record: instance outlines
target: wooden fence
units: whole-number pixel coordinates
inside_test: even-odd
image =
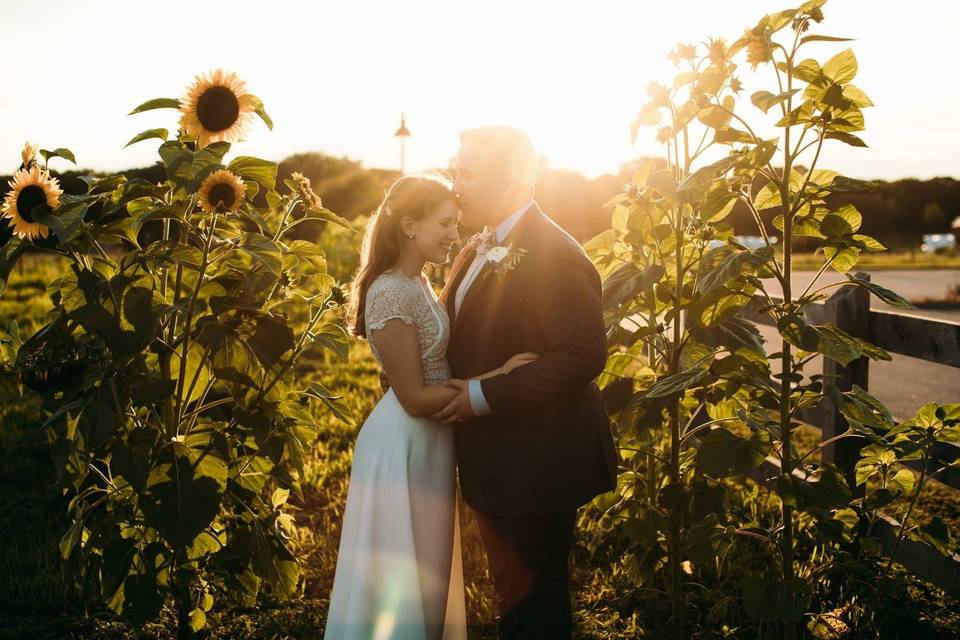
[[[870,309],[870,293],[862,287],[850,284],[841,287],[826,301],[806,306],[806,316],[815,324],[829,322],[851,335],[864,339],[890,352],[960,369],[960,323],[925,318]],[[931,547],[904,537],[896,553],[896,560],[912,572],[939,586],[954,596],[960,596],[960,555],[944,556]],[[821,453],[823,462],[832,462],[845,474],[852,489],[856,487],[854,469],[865,438],[842,438],[824,447]],[[847,421],[828,398],[819,405],[800,413],[799,419],[821,429],[821,443],[847,431]],[[822,374],[834,377],[839,390],[851,390],[854,384],[868,391],[869,373],[869,359],[864,357],[844,366],[824,357],[822,361]],[[877,532],[885,551],[889,556],[896,543],[898,523],[890,517],[877,522]],[[934,449],[928,472],[960,457],[960,445],[942,445]],[[774,325],[772,319],[760,310],[760,298],[742,312],[743,316],[757,324]],[[960,468],[954,466],[938,474],[936,480],[960,492]],[[780,475],[779,461],[774,457],[769,457],[762,467],[763,480],[772,480]],[[920,464],[918,460],[907,464],[918,471]],[[859,273],[858,278],[869,279],[867,274]]]

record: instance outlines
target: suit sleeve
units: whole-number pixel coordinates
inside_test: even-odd
[[[482,392],[494,415],[515,415],[529,412],[588,385],[604,370],[607,357],[606,337],[602,309],[602,289],[599,275],[587,257],[576,248],[564,246],[548,257],[542,257],[536,273],[536,295],[531,311],[547,347],[536,361],[507,373],[480,381]]]

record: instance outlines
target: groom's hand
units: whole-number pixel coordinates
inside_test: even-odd
[[[448,423],[452,423],[461,422],[475,417],[470,401],[467,381],[455,379],[452,379],[447,382],[447,386],[460,390],[457,396],[443,409],[439,412],[433,415],[432,418]]]

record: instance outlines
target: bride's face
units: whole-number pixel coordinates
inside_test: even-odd
[[[457,229],[458,217],[458,208],[455,202],[448,200],[414,223],[415,236],[410,242],[414,243],[418,251],[425,257],[426,261],[439,264],[447,262],[452,245],[459,240],[459,234]]]

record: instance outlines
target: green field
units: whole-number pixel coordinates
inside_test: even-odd
[[[103,609],[88,604],[58,554],[58,543],[68,524],[65,516],[67,497],[58,494],[54,469],[40,424],[42,414],[36,397],[21,394],[8,375],[0,381],[0,639],[29,638],[174,638],[172,614],[138,632]],[[256,608],[246,609],[219,598],[210,618],[210,638],[318,638],[322,630],[333,576],[353,444],[358,427],[349,427],[318,410],[321,435],[310,451],[303,480],[304,502],[292,501],[297,509],[293,537],[306,569],[301,598],[290,604],[261,601]],[[669,604],[662,584],[645,583],[632,568],[637,566],[629,539],[612,533],[594,506],[583,509],[574,556],[573,597],[579,638],[665,638]],[[771,561],[763,547],[747,543],[737,546],[727,559],[732,571],[721,572],[712,567],[692,567],[689,586],[690,618],[698,638],[778,638],[775,627],[759,625],[746,617],[737,594],[741,575],[760,571]],[[900,573],[881,617],[887,638],[960,638],[960,604],[924,582]],[[315,377],[346,397],[361,422],[380,396],[376,366],[365,343],[354,343],[348,365],[336,362],[319,353],[304,362],[300,372],[305,382]],[[493,591],[472,514],[463,506],[461,516],[471,638],[496,638]],[[43,313],[50,307],[43,286],[56,274],[58,266],[47,261],[30,260],[21,273],[16,271],[0,302],[0,327],[17,317],[25,337],[41,326]],[[752,484],[729,481],[728,488],[729,508],[747,511],[762,521],[778,503],[776,497]],[[939,495],[941,502],[927,507],[957,522],[956,505]],[[814,557],[818,549],[799,547],[798,558]],[[814,602],[815,610],[829,610],[831,602]],[[802,521],[801,529],[814,525]]]
[[[923,269],[960,269],[960,254],[951,255],[947,254],[926,254],[919,252],[887,251],[875,253],[866,252],[860,255],[857,265],[856,270],[900,270]],[[823,263],[823,255],[806,254],[794,254],[794,269],[803,270],[818,270]]]

